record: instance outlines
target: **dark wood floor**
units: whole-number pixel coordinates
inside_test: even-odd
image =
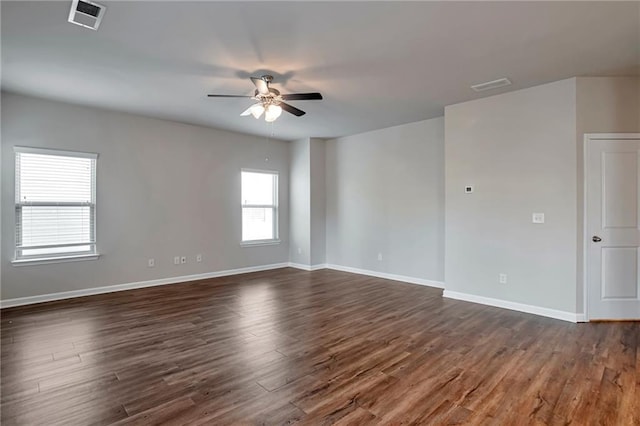
[[[198,282],[165,286],[3,310],[1,314],[1,417],[3,425],[174,424],[425,424],[559,424],[640,425],[640,323],[573,324],[464,302],[442,299],[441,290],[333,271],[308,272],[283,269]]]

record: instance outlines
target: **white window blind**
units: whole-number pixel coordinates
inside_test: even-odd
[[[242,242],[271,241],[278,239],[278,194],[277,190],[278,182],[278,174],[274,172],[252,171],[243,170],[241,174],[242,208]]]
[[[96,154],[15,147],[15,168],[16,260],[27,259],[42,259],[96,253],[95,222],[96,192]]]

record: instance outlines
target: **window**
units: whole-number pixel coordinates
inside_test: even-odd
[[[21,261],[96,255],[95,220],[96,194],[96,166],[97,154],[15,147],[15,199],[16,233],[15,260]]]
[[[278,183],[278,174],[275,172],[242,170],[241,177],[242,207],[242,242],[276,242],[278,238],[278,195],[277,191]]]

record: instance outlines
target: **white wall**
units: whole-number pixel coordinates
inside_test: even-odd
[[[310,190],[310,140],[308,138],[290,142],[290,161],[289,165],[290,171],[290,220],[289,224],[290,240],[290,258],[291,262],[308,266],[310,263],[311,244],[310,225],[311,218],[310,199],[311,195]]]
[[[2,300],[7,299],[252,266],[287,262],[289,257],[288,240],[288,143],[201,127],[4,93],[2,99]],[[14,233],[13,185],[14,181],[13,149],[15,145],[99,152],[97,184],[97,246],[101,255],[100,260],[18,267],[9,264],[13,255]],[[280,174],[280,246],[241,247],[240,171],[242,167],[277,170]],[[174,266],[172,260],[175,255],[189,256],[187,265]],[[147,258],[155,258],[156,268],[147,268]],[[203,263],[195,263],[196,253],[203,253]]]
[[[577,184],[575,79],[571,79],[446,107],[445,111],[446,211],[446,227],[445,282],[446,290],[537,306],[572,313],[576,313],[577,223]],[[532,224],[532,212],[545,212],[546,224]],[[507,285],[497,283],[499,273],[507,273]],[[464,185],[475,185],[473,194],[464,194]]]
[[[444,275],[444,177],[443,118],[438,118],[326,141],[326,231],[327,263],[372,271],[442,282]],[[382,253],[382,260],[378,261],[378,253]]]
[[[325,140],[311,137],[310,142],[310,216],[311,256],[310,261],[312,266],[321,265],[326,263],[326,144]]]
[[[290,142],[290,259],[292,263],[306,267],[318,266],[326,264],[325,245],[325,140],[317,138],[307,138]]]
[[[584,135],[588,133],[640,133],[640,77],[577,77],[576,83],[577,133],[578,185],[577,193],[578,201],[578,221],[577,250],[578,254],[576,303],[578,312],[583,312],[584,297],[583,276],[583,249],[584,245],[583,232],[584,186],[583,169],[584,147]]]

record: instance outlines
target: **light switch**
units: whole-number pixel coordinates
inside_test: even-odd
[[[532,222],[536,224],[541,224],[545,223],[545,218],[544,213],[533,213],[532,216]]]

